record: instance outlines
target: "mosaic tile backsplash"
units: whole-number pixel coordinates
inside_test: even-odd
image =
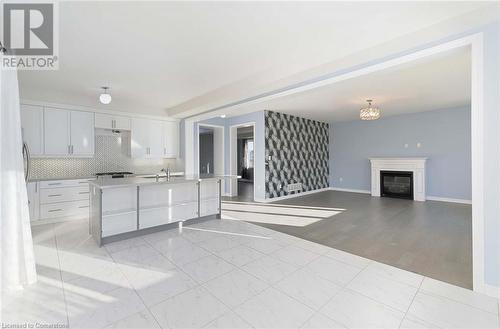
[[[130,157],[130,136],[126,134],[118,135],[110,135],[96,135],[95,144],[95,154],[93,158],[72,158],[68,157],[60,158],[31,158],[30,179],[70,178],[87,177],[92,176],[98,172],[123,171],[128,171],[138,174],[146,174],[155,173],[164,168],[170,167],[172,170],[179,171],[183,170],[176,159],[135,159]]]

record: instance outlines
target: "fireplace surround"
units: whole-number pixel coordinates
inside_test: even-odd
[[[418,158],[404,157],[406,158],[370,158],[371,168],[371,196],[382,196],[381,172],[385,171],[388,172],[411,173],[412,189],[412,197],[406,197],[418,201],[426,201],[426,195],[425,183],[426,179],[426,170],[425,170],[427,158],[420,157]]]

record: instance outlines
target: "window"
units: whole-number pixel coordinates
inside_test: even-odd
[[[253,139],[246,139],[244,143],[244,165],[246,169],[253,168],[254,166],[254,143]]]

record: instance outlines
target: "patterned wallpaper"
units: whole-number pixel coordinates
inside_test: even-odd
[[[119,135],[113,135],[110,133],[103,135],[96,135],[95,146],[95,154],[93,158],[72,158],[68,157],[60,158],[32,158],[30,173],[30,179],[63,178],[73,178],[93,176],[96,172],[123,171],[128,171],[139,174],[155,173],[164,168],[169,167],[176,170],[176,159],[134,159],[130,157],[130,148],[129,135],[125,134]]]
[[[287,184],[302,183],[302,191],[308,191],[329,187],[329,124],[271,111],[265,111],[265,152],[267,165],[265,174],[266,180],[266,198],[272,198],[295,193],[287,191]]]

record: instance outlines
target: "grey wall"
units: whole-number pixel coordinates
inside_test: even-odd
[[[388,117],[373,121],[364,121],[358,120],[331,124],[330,133],[332,142],[330,146],[331,155],[330,166],[331,170],[330,185],[335,187],[362,190],[370,190],[371,180],[369,157],[388,157],[399,156],[403,157],[422,156],[428,157],[426,170],[426,187],[428,196],[451,198],[471,200],[471,150],[470,107],[462,107]],[[417,143],[421,143],[421,147],[417,148]]]
[[[285,196],[297,192],[289,192],[286,188],[288,184],[302,183],[302,191],[310,191],[328,187],[329,167],[329,127],[328,123],[321,122],[272,111],[265,111],[265,152],[268,165],[266,169],[266,198]]]

